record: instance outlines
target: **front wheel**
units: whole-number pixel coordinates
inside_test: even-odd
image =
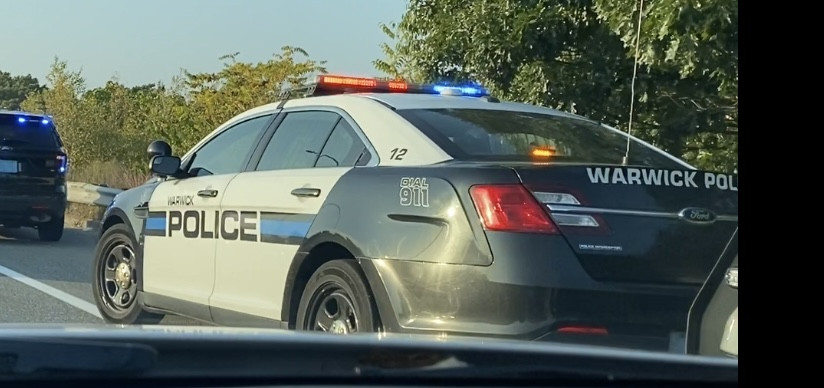
[[[125,324],[138,324],[159,323],[163,316],[144,311],[137,298],[137,280],[139,276],[137,263],[138,259],[135,249],[137,244],[125,224],[117,224],[108,229],[99,240],[95,254],[95,260],[93,270],[93,291],[96,304],[104,320],[110,323]]]
[[[360,332],[376,332],[379,328],[378,314],[360,268],[354,260],[332,260],[319,267],[308,281],[301,298],[298,311],[296,329],[301,330],[327,332],[337,334],[346,334]]]

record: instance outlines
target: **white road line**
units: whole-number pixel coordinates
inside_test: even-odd
[[[96,306],[93,304],[69,294],[65,292],[24,275],[1,265],[0,266],[0,274],[4,275],[12,279],[29,286],[70,305],[77,308],[98,318],[102,318]]]

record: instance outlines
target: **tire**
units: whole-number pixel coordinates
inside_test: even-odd
[[[64,217],[60,217],[52,219],[48,222],[38,225],[37,228],[39,238],[41,241],[54,242],[59,241],[62,237],[64,230]]]
[[[347,259],[328,261],[314,272],[308,281],[301,298],[298,310],[296,326],[296,330],[313,331],[324,331],[336,334],[346,334],[356,332],[377,332],[380,327],[378,313],[372,296],[365,282],[362,270],[354,260]],[[351,310],[351,314],[345,314],[345,310]],[[331,314],[323,314],[322,310]],[[350,319],[343,319],[346,315]]]
[[[142,274],[137,273],[137,262],[141,259],[137,255],[135,248],[138,245],[125,224],[116,224],[104,232],[96,246],[92,277],[93,294],[96,305],[104,320],[109,323],[126,324],[148,324],[159,323],[163,315],[145,312],[137,295],[137,280]]]

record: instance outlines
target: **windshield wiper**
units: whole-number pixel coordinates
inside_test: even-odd
[[[152,347],[141,344],[78,340],[68,340],[2,339],[0,343],[0,380],[7,378],[25,378],[51,376],[74,376],[133,375],[150,370],[156,363],[157,353]]]

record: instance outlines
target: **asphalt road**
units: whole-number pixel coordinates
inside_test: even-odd
[[[36,231],[32,229],[5,229],[0,226],[0,323],[49,323],[64,324],[103,323],[95,307],[92,295],[91,280],[92,256],[96,241],[95,233],[67,227],[62,241],[54,243],[44,243],[38,240]],[[167,317],[160,323],[180,325],[199,325],[199,323],[179,317]]]

